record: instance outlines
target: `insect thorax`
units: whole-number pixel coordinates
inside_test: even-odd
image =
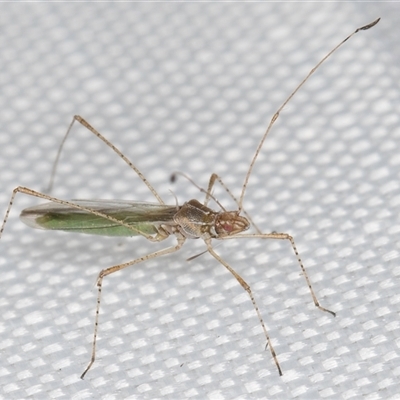
[[[185,203],[175,215],[174,220],[179,227],[180,232],[187,238],[199,238],[208,239],[234,235],[248,229],[250,224],[246,218],[239,215],[237,211],[226,211],[216,212],[196,200],[191,200]]]

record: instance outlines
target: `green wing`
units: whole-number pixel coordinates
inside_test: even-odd
[[[59,230],[106,236],[136,236],[141,234],[152,235],[157,233],[157,228],[162,224],[172,225],[174,222],[173,218],[180,207],[143,202],[112,200],[71,200],[70,202],[89,209],[103,213],[137,229],[140,233],[116,222],[73,207],[51,202],[28,208],[22,211],[20,217],[23,222],[32,228],[50,230]]]

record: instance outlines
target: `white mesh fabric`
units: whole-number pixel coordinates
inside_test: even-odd
[[[56,151],[74,113],[84,116],[140,168],[168,204],[202,197],[196,188],[183,178],[173,185],[168,181],[172,171],[183,171],[204,188],[212,171],[219,174],[237,197],[253,153],[274,111],[322,56],[354,29],[382,16],[382,21],[373,29],[356,35],[318,71],[282,113],[258,159],[245,196],[245,207],[264,232],[286,232],[293,235],[320,304],[338,313],[336,319],[315,308],[290,244],[259,240],[233,240],[216,245],[216,250],[251,286],[275,347],[284,375],[279,377],[250,299],[233,277],[207,254],[187,263],[186,259],[203,251],[202,241],[189,241],[179,253],[137,265],[105,279],[100,319],[97,360],[83,382],[79,377],[90,358],[96,291],[94,283],[99,270],[149,253],[174,242],[152,244],[141,238],[108,238],[31,230],[18,220],[19,211],[40,201],[19,194],[0,243],[0,397],[6,399],[35,398],[113,399],[196,398],[222,399],[355,398],[399,398],[399,220],[400,198],[399,171],[399,88],[398,5],[388,4],[148,3],[2,4],[0,45],[1,63],[0,207],[5,212],[13,188],[19,185],[42,191],[47,183]],[[109,198],[155,201],[148,189],[112,151],[83,128],[75,126],[64,151],[52,194],[61,198]],[[218,186],[214,193],[227,207],[235,208]]]

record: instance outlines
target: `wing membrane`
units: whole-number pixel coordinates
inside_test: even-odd
[[[28,208],[22,211],[20,217],[23,222],[29,226],[37,229],[58,230],[100,235],[109,236],[132,236],[139,235],[138,232],[131,230],[127,227],[110,220],[76,208],[52,202],[48,202],[40,205]],[[176,206],[162,205],[156,203],[116,200],[71,200],[73,203],[92,210],[100,212],[119,220],[137,229],[144,234],[157,234],[157,228],[162,224],[174,224],[173,217],[180,207]]]

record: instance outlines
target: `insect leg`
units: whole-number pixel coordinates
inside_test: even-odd
[[[261,315],[260,311],[250,287],[244,279],[227,263],[214,251],[211,244],[211,240],[205,240],[206,245],[209,253],[227,269],[236,279],[243,288],[248,294],[252,302],[257,314],[259,320],[262,327],[269,347],[280,376],[282,376],[282,372],[274,349],[270,338]]]
[[[306,271],[295,244],[293,237],[288,234],[284,233],[277,233],[273,233],[265,234],[239,234],[232,236],[222,237],[218,239],[222,239],[221,240],[237,238],[253,238],[272,239],[287,240],[290,242],[299,264],[303,274],[305,278],[313,300],[316,307],[325,312],[327,312],[335,316],[337,315],[332,311],[321,306],[318,300],[312,287],[311,282]]]
[[[68,206],[75,209],[85,211],[94,215],[107,219],[127,228],[153,242],[157,242],[162,240],[165,238],[160,234],[153,236],[145,233],[121,220],[118,219],[99,211],[91,209],[87,207],[82,206],[71,201],[62,200],[40,192],[31,189],[23,186],[19,186],[13,190],[9,204],[4,218],[3,223],[0,229],[0,239],[4,229],[5,225],[8,219],[9,214],[13,205],[15,197],[17,193],[21,193],[35,197],[43,199],[56,203]]]
[[[84,119],[81,116],[75,115],[72,120],[64,137],[58,150],[56,158],[54,162],[52,170],[49,184],[47,188],[46,192],[50,192],[52,188],[58,164],[62,151],[63,147],[72,128],[76,120],[78,122],[101,140],[117,154],[130,168],[134,170],[139,177],[143,182],[149,189],[160,204],[165,204],[154,188],[149,182],[138,168],[116,147],[109,141],[99,132],[93,127]]]
[[[178,237],[178,242],[176,246],[171,247],[161,250],[155,252],[136,259],[132,261],[114,266],[108,268],[101,271],[97,279],[97,284],[98,290],[96,311],[95,318],[93,339],[92,346],[92,352],[90,361],[88,365],[80,377],[83,379],[86,374],[92,366],[95,360],[98,327],[99,321],[99,314],[102,288],[102,284],[104,277],[138,263],[151,259],[164,255],[172,253],[180,249],[185,241],[185,238]]]
[[[46,194],[34,191],[28,188],[20,186],[19,186],[13,190],[7,209],[4,217],[2,225],[0,229],[0,237],[1,239],[6,224],[8,220],[10,212],[14,203],[15,197],[17,193],[21,193],[29,195],[35,197],[42,198],[46,200],[53,201],[63,204],[69,204],[69,202],[65,202],[52,197]]]

